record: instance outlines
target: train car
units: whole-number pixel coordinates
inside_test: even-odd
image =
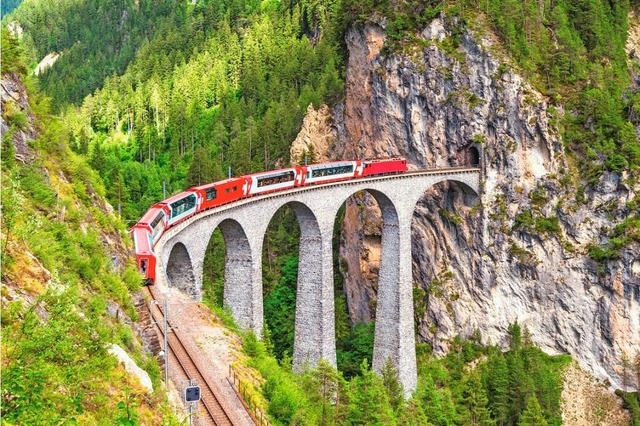
[[[159,238],[167,227],[167,216],[162,206],[156,204],[147,211],[134,227],[139,227],[145,229],[149,232],[152,246],[157,238]]]
[[[130,232],[133,238],[136,257],[136,261],[138,269],[143,276],[146,284],[151,284],[155,281],[156,265],[156,258],[153,249],[153,245],[151,239],[150,240],[151,232],[143,225],[135,225]]]
[[[167,216],[167,227],[170,227],[187,218],[196,213],[197,207],[202,201],[198,196],[197,192],[190,190],[180,193],[157,204],[158,206],[162,206]]]
[[[301,171],[302,179],[301,185],[307,185],[345,180],[362,176],[363,168],[361,161],[356,160],[354,161],[347,161],[309,165],[300,167]]]
[[[279,170],[254,174],[246,176],[249,186],[248,195],[255,195],[265,193],[293,188],[296,184],[296,182],[300,183],[300,174],[297,168],[288,168]]]
[[[313,185],[370,176],[402,173],[407,171],[406,159],[401,158],[364,161],[357,160],[336,162],[296,167],[238,177],[195,187],[153,205],[130,231],[134,241],[137,265],[139,270],[144,276],[147,284],[155,283],[156,259],[153,249],[155,244],[167,229],[185,219],[204,210],[242,199],[249,196],[285,190],[306,185]]]
[[[217,182],[212,183],[191,188],[191,190],[196,192],[198,197],[201,201],[197,208],[197,212],[203,211],[207,209],[225,204],[248,196],[249,185],[247,177],[236,177]]]
[[[393,158],[395,159],[379,160],[367,160],[363,161],[363,170],[362,177],[377,175],[392,174],[402,173],[407,171],[406,159],[402,158]]]

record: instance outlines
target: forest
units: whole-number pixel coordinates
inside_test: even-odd
[[[299,132],[307,106],[336,105],[343,101],[346,54],[344,35],[349,25],[360,25],[376,13],[387,20],[385,55],[401,52],[427,22],[440,14],[460,17],[462,28],[472,28],[483,14],[513,60],[512,66],[548,97],[554,108],[565,111],[558,119],[566,149],[573,156],[588,188],[605,172],[637,172],[640,167],[640,144],[636,133],[640,96],[634,92],[625,50],[629,11],[639,8],[638,1],[568,0],[517,1],[513,0],[386,1],[324,0],[239,0],[186,2],[133,0],[41,1],[25,0],[13,11],[11,2],[2,3],[3,29],[11,19],[20,23],[25,33],[19,42],[3,30],[3,72],[28,73],[48,52],[62,53],[58,63],[32,81],[31,93],[40,95],[42,116],[51,116],[51,131],[38,144],[44,152],[74,166],[74,193],[86,199],[87,187],[96,188],[119,213],[123,222],[115,224],[93,212],[107,226],[124,228],[162,197],[165,182],[168,194],[231,174],[239,175],[291,164],[288,147]],[[463,424],[536,425],[561,423],[559,408],[560,371],[569,359],[546,356],[531,343],[531,336],[515,322],[509,330],[510,350],[504,353],[494,346],[481,347],[480,336],[456,341],[449,356],[436,360],[427,344],[419,345],[419,386],[414,398],[405,402],[392,368],[381,377],[370,371],[374,325],[353,323],[348,316],[340,272],[335,273],[338,371],[321,364],[316,371],[297,378],[291,372],[299,232],[293,211],[284,208],[270,225],[264,250],[265,342],[247,335],[244,348],[267,381],[261,390],[268,401],[268,412],[278,424]],[[94,267],[105,268],[105,261],[89,254],[96,246],[78,231],[52,225],[42,230],[65,247],[67,258],[54,261],[51,247],[38,246],[38,253],[74,282],[86,282],[118,298],[135,287],[130,276],[113,277],[101,284]],[[3,197],[24,197],[50,209],[58,204],[50,187],[42,186],[38,169],[3,163],[3,176],[29,190],[26,195],[3,188]],[[205,266],[205,299],[212,307],[221,308],[224,243],[218,230],[209,246]],[[629,242],[640,241],[640,216],[610,229],[612,243],[589,252],[594,259],[614,258]],[[67,379],[59,378],[49,365],[71,365],[70,359],[25,359],[32,365],[46,365],[47,383],[63,384],[89,372],[69,370]],[[21,381],[18,364],[6,372],[13,393],[33,397],[31,385],[44,378],[34,376]],[[82,394],[60,400],[48,394],[47,407],[63,407],[61,420],[84,408]],[[12,336],[19,336],[20,307],[2,317]],[[640,424],[638,393],[624,395],[635,424]],[[28,315],[28,323],[45,348],[53,339]],[[25,117],[5,111],[2,118],[23,127]],[[67,294],[57,297],[65,305],[78,302],[78,294]],[[88,327],[93,327],[102,299],[93,305]],[[59,312],[60,329],[75,320]],[[28,357],[32,348],[18,342],[21,356]],[[77,339],[87,339],[93,328],[79,331]],[[29,410],[11,406],[16,419]],[[3,137],[3,152],[11,149],[9,138]],[[459,34],[450,41],[453,53],[457,47]],[[95,332],[108,341],[105,331],[98,327]],[[339,239],[340,217],[333,236]],[[15,45],[15,57],[6,56]],[[119,330],[125,342],[132,338]],[[337,396],[328,401],[327,391]]]

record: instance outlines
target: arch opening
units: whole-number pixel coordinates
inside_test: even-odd
[[[236,220],[226,219],[220,222],[212,234],[207,247],[203,263],[203,299],[212,306],[229,308],[236,323],[243,329],[249,329],[255,326],[253,319],[254,308],[251,293],[253,281],[253,267],[251,250],[248,238],[243,228]]]
[[[473,146],[472,146],[468,148],[467,154],[468,164],[471,166],[476,167],[480,166],[480,153],[477,147]]]
[[[394,260],[394,252],[398,250],[392,241],[398,237],[398,215],[394,206],[387,196],[378,191],[369,189],[357,192],[351,195],[340,208],[334,229],[334,245],[338,245],[334,262],[336,321],[336,342],[338,369],[348,378],[360,374],[360,364],[365,357],[371,366],[374,359],[374,345],[378,304],[380,291],[385,292],[384,286],[398,279],[398,262]],[[393,333],[392,329],[386,332]]]
[[[173,247],[170,254],[166,269],[168,279],[171,286],[178,288],[185,293],[193,297],[197,297],[196,281],[193,271],[193,267],[191,259],[186,247],[183,243],[178,242]]]
[[[210,239],[206,249],[203,264],[203,301],[211,307],[223,308],[224,303],[225,270],[226,248],[223,234],[219,227],[216,227]]]
[[[291,357],[293,353],[295,322],[296,294],[298,275],[298,266],[300,242],[300,227],[294,211],[290,205],[285,204],[276,211],[270,221],[263,239],[262,262],[263,302],[264,322],[266,326],[266,333],[269,337],[273,346],[274,355],[280,361],[287,352]]]
[[[417,343],[429,343],[436,354],[446,354],[448,341],[457,334],[461,334],[461,324],[470,324],[476,322],[462,309],[458,309],[459,301],[471,296],[472,287],[482,286],[477,271],[478,266],[473,259],[473,243],[482,233],[482,223],[481,210],[477,208],[479,201],[479,197],[474,190],[462,182],[450,180],[439,183],[425,190],[414,209],[411,224],[412,275],[414,286],[414,319],[416,326]],[[468,330],[463,330],[462,334],[474,332],[472,327]]]

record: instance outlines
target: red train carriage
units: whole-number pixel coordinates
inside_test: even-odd
[[[362,175],[363,177],[375,175],[393,174],[406,172],[407,168],[406,160],[403,158],[394,158],[396,159],[378,160],[373,160],[363,161],[363,166],[364,166]]]
[[[145,277],[145,281],[147,284],[151,284],[155,281],[156,263],[156,257],[152,250],[153,246],[150,237],[151,234],[145,227],[136,225],[130,232],[133,238],[137,265],[139,272]]]
[[[157,204],[163,208],[168,217],[167,222],[167,227],[172,226],[194,214],[202,200],[199,200],[196,192],[189,190],[187,190]]]
[[[222,181],[194,187],[191,190],[196,192],[199,199],[202,200],[196,212],[198,212],[244,198],[248,195],[249,185],[246,177],[229,178]]]
[[[254,195],[293,188],[297,180],[299,181],[300,174],[296,168],[289,168],[273,171],[254,174],[246,176],[249,186],[249,195]]]
[[[167,225],[167,216],[162,206],[156,204],[150,208],[135,226],[136,227],[140,227],[147,230],[150,234],[151,245],[153,245],[155,239],[162,235]]]
[[[357,161],[345,161],[304,166],[300,166],[299,169],[302,176],[301,182],[301,186],[313,184],[325,183],[361,177],[363,169],[361,161],[355,160]]]

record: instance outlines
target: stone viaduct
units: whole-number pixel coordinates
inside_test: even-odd
[[[332,245],[333,229],[338,210],[348,197],[363,190],[373,195],[379,204],[383,221],[374,345],[373,368],[378,372],[390,358],[408,395],[416,388],[417,380],[413,307],[413,288],[411,248],[411,221],[417,203],[427,189],[443,181],[456,181],[468,194],[478,194],[480,189],[480,168],[450,168],[376,177],[302,188],[253,197],[203,212],[169,229],[155,246],[158,281],[180,288],[200,301],[202,292],[203,260],[212,234],[217,227],[221,229],[226,247],[224,301],[240,328],[251,329],[260,337],[263,323],[262,274],[263,239],[273,214],[284,205],[290,206],[296,214],[301,234],[298,275],[293,364],[295,372],[314,365],[323,357],[336,366]]]

